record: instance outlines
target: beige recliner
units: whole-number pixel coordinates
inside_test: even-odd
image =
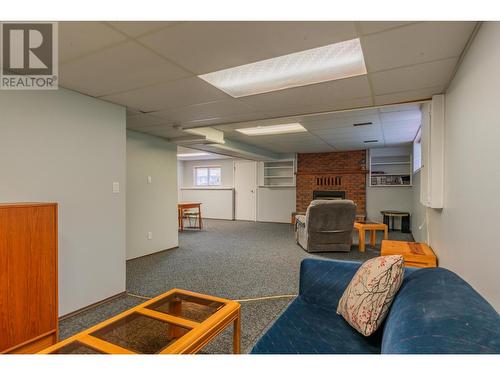
[[[313,200],[308,208],[305,215],[297,215],[295,232],[297,243],[308,252],[319,252],[338,251],[349,252],[351,247],[353,230],[356,213],[356,206],[354,202],[350,200]]]

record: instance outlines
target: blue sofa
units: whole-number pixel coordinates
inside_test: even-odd
[[[299,295],[260,339],[252,350],[251,354],[312,354],[316,353],[331,354],[356,354],[465,353],[500,353],[500,317],[492,306],[461,278],[449,270],[441,268],[406,268],[403,283],[394,300],[384,324],[376,333],[369,337],[365,337],[357,332],[340,316],[336,314],[337,302],[361,263],[307,259],[301,263]]]

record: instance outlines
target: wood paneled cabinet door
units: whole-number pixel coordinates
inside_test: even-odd
[[[0,353],[33,353],[57,342],[57,318],[58,314],[57,299],[57,203],[21,203],[19,204],[0,204]]]

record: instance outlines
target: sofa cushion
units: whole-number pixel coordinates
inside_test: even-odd
[[[308,303],[299,295],[253,348],[252,354],[312,354],[316,353],[329,354],[345,354],[350,353],[365,354],[380,353],[381,336],[377,335],[366,337],[362,336],[346,323],[344,319],[336,314],[334,308],[329,309],[324,306]]]
[[[343,316],[348,323],[360,333],[365,336],[369,336],[379,328],[385,317],[396,293],[399,289],[402,282],[404,269],[403,265],[404,263],[402,255],[393,255],[377,257],[366,261],[358,270],[345,290],[338,304],[337,313]]]
[[[493,307],[468,284],[462,279],[451,271],[441,268],[419,269],[406,276],[387,317],[382,340],[382,353],[457,353],[500,353],[500,317]]]

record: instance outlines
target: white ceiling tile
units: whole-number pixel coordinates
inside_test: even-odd
[[[239,100],[230,98],[232,99],[216,101],[162,111],[151,113],[161,117],[170,119],[176,123],[197,126],[201,123],[217,123],[228,122],[236,119],[237,118],[241,121],[254,115],[254,111],[244,103]]]
[[[357,37],[354,22],[289,22],[275,21],[277,22],[186,22],[148,35],[140,39],[145,44],[194,73],[202,74],[304,50],[355,38]]]
[[[420,106],[422,106],[418,103],[408,103],[410,104],[405,104],[389,105],[379,108],[379,109],[381,113],[394,112],[412,111],[416,111],[419,112],[420,110]]]
[[[114,44],[125,41],[126,37],[110,27],[100,22],[58,22],[59,48],[59,62],[63,63],[67,61]]]
[[[390,104],[395,103],[416,100],[421,100],[428,99],[432,97],[432,95],[443,93],[443,89],[442,85],[437,87],[429,88],[417,90],[413,90],[405,91],[397,93],[375,96],[375,104],[378,105]]]
[[[336,112],[327,113],[319,114],[315,114],[308,116],[304,116],[304,122],[313,122],[338,120],[342,119],[343,122],[348,123],[362,122],[355,119],[360,118],[367,118],[378,119],[378,113],[379,113],[377,108],[359,108],[361,109],[345,110],[340,110]]]
[[[114,22],[106,22],[109,24],[124,33],[131,37],[136,37],[155,31],[178,24],[180,22],[172,21],[118,21]]]
[[[153,125],[164,124],[166,123],[166,120],[149,114],[137,114],[135,115],[127,116],[126,123],[127,121],[127,128],[131,129],[136,128],[144,127]]]
[[[239,99],[246,103],[258,112],[287,111],[292,111],[295,113],[306,113],[307,108],[321,106],[325,110],[339,106],[336,102],[340,102],[344,103],[352,99],[365,98],[371,95],[369,83],[366,76],[360,76],[316,84],[245,97]]]
[[[187,135],[188,134],[172,127],[172,125],[156,125],[154,126],[146,127],[142,127],[133,131],[136,131],[141,132],[161,137],[166,138],[173,138]]]
[[[411,22],[387,21],[363,21],[357,22],[358,28],[362,35],[366,35],[380,32],[385,30],[392,29],[398,27],[407,25],[413,23]]]
[[[157,83],[189,76],[186,72],[166,61],[161,57],[151,52],[137,43],[130,41],[61,65],[60,70],[61,85],[94,96],[101,96],[117,92],[124,91]]]
[[[135,109],[128,107],[127,106],[126,111],[127,116],[130,116],[140,114],[141,112]]]
[[[332,144],[332,145],[336,150],[341,151],[361,150],[369,148],[374,146],[368,145],[360,142],[357,142],[353,143]]]
[[[151,86],[114,95],[104,96],[103,99],[120,104],[137,108],[145,112],[155,112],[160,110],[210,102],[229,98],[228,95],[210,85],[204,81],[196,77],[182,79],[163,84]]]
[[[448,82],[457,62],[455,57],[450,59],[428,63],[376,73],[370,74],[374,95],[380,95],[440,86],[444,86]]]
[[[372,127],[378,125],[380,121],[378,115],[361,115],[356,117],[332,118],[321,118],[317,120],[313,117],[307,119],[302,122],[302,125],[307,129],[315,133],[319,133],[323,130],[330,130],[334,128],[355,128],[353,124],[372,122],[372,125],[361,126],[357,128]]]
[[[420,109],[413,109],[415,110],[403,111],[399,111],[385,112],[380,114],[380,118],[384,123],[388,122],[397,121],[416,121],[414,120],[420,121],[421,119],[421,114]]]
[[[422,22],[365,37],[362,42],[367,68],[370,73],[389,69],[459,56],[464,48],[475,26],[475,22]]]

